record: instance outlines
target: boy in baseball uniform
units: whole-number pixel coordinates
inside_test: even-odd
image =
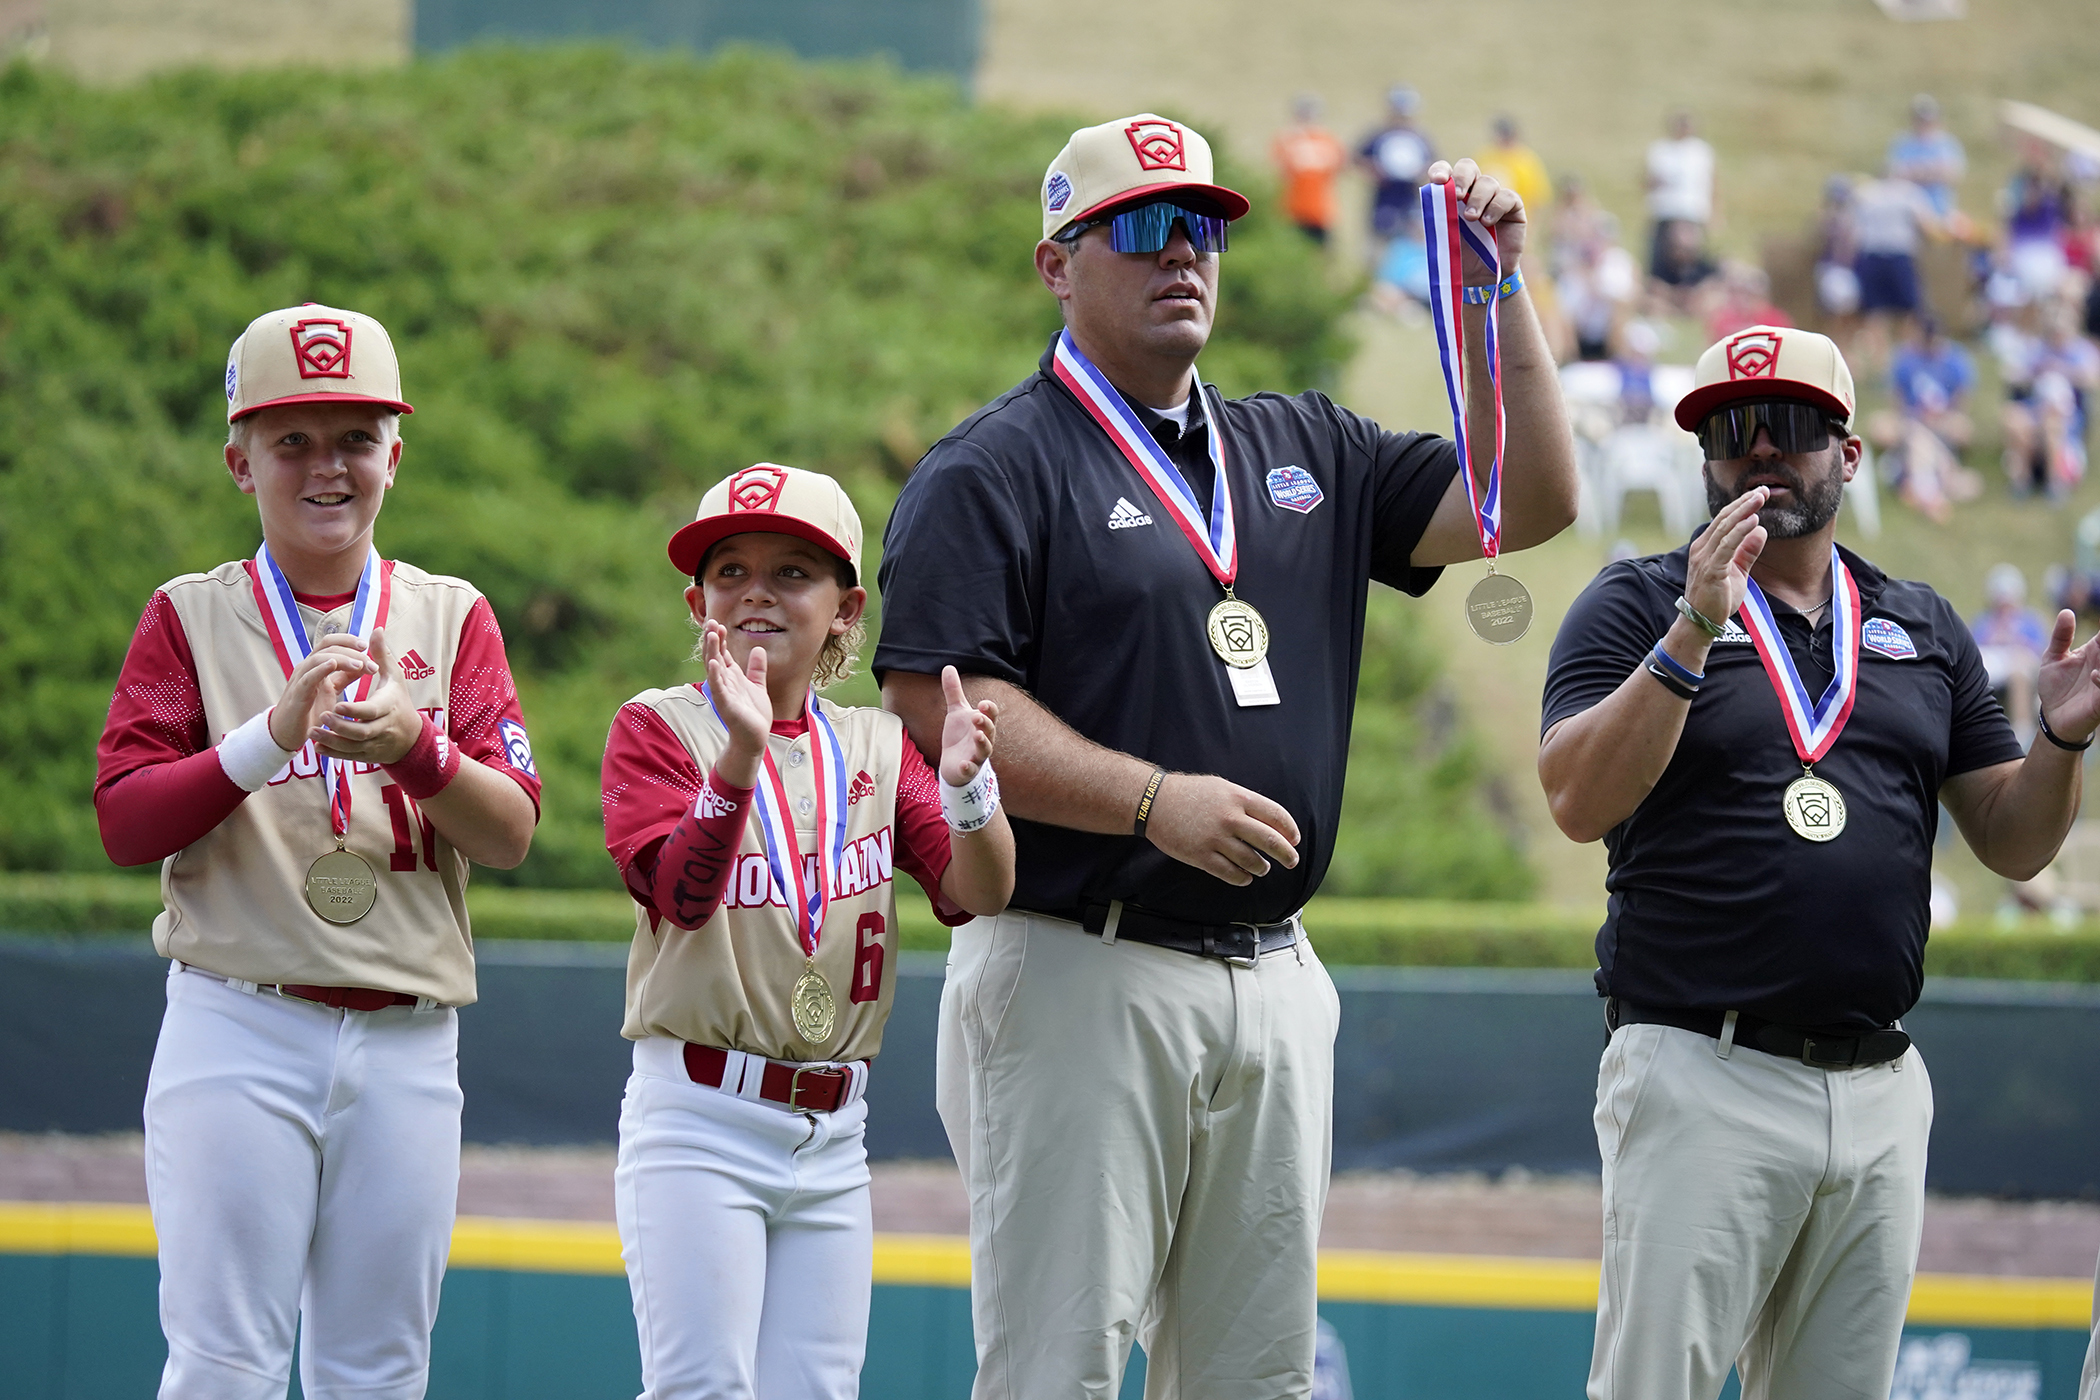
[[[399,366],[384,327],[356,312],[309,304],[259,316],[233,345],[227,371],[229,473],[259,509],[263,540],[255,555],[171,580],[152,594],[124,662],[98,753],[96,804],[106,851],[121,866],[159,860],[165,908],[152,931],[172,970],[145,1103],[146,1169],[161,1266],[161,1319],[169,1350],[162,1400],[258,1400],[286,1395],[296,1334],[303,1392],[312,1400],[421,1398],[456,1202],[461,1100],[456,1071],[456,1009],[476,999],[465,891],[470,860],[508,869],[524,859],[538,815],[539,784],[496,619],[471,585],[382,558],[371,541],[402,453]]]
[[[669,544],[706,662],[707,682],[642,692],[618,712],[603,761],[607,844],[637,905],[623,1033],[636,1044],[620,1125],[615,1208],[640,1336],[645,1400],[685,1397],[841,1400],[857,1395],[870,1303],[872,1240],[863,1097],[895,990],[894,872],[913,875],[949,924],[1003,909],[1013,885],[1013,843],[989,764],[997,706],[969,704],[951,667],[938,772],[928,766],[895,716],[877,709],[837,707],[815,693],[849,674],[867,593],[858,583],[861,525],[847,494],[827,475],[760,463],[717,484]]]

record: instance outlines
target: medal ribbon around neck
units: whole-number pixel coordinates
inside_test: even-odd
[[[806,698],[807,729],[816,781],[816,825],[822,869],[815,871],[801,853],[783,780],[768,745],[762,751],[762,772],[754,794],[757,814],[775,886],[795,912],[799,942],[808,957],[815,957],[843,858],[848,815],[846,763],[843,748],[829,719],[820,711],[813,690]],[[723,721],[710,689],[703,683],[702,691],[719,724]]]
[[[1223,449],[1223,424],[1212,414],[1207,437],[1214,471],[1213,498],[1207,522],[1189,484],[1128,402],[1079,349],[1067,329],[1058,339],[1053,362],[1057,377],[1069,388],[1142,478],[1220,584],[1230,591],[1237,572],[1236,530]],[[1198,375],[1192,392],[1202,395],[1202,383]]]
[[[1502,472],[1505,432],[1505,418],[1499,348],[1498,296],[1491,285],[1486,309],[1484,340],[1494,404],[1493,451],[1484,487],[1476,483],[1466,409],[1467,362],[1460,267],[1463,246],[1469,246],[1499,278],[1499,240],[1493,229],[1484,230],[1462,219],[1453,183],[1423,185],[1421,192],[1430,290],[1430,311],[1454,427],[1454,441],[1485,558],[1492,565],[1499,554],[1502,534]]]
[[[1754,579],[1749,580],[1741,617],[1780,701],[1792,741],[1804,766],[1821,759],[1830,750],[1845,725],[1854,704],[1861,643],[1862,617],[1857,584],[1832,546],[1834,678],[1820,699],[1812,704],[1766,598]]]
[[[247,566],[257,603],[278,660],[287,677],[313,651],[293,588],[264,543]],[[368,646],[374,629],[385,625],[390,608],[392,566],[383,563],[375,548],[369,550],[354,599],[348,631]],[[330,793],[330,817],[333,834],[340,840],[347,836],[352,804],[349,763],[330,759],[320,754],[320,778]],[[368,698],[375,678],[367,673],[352,687],[352,698],[359,702]]]

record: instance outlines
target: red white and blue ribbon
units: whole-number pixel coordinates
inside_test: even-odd
[[[1819,760],[1830,750],[1845,725],[1854,704],[1860,652],[1862,617],[1857,585],[1833,545],[1833,655],[1835,675],[1820,699],[1811,701],[1766,598],[1754,579],[1749,580],[1741,617],[1780,701],[1792,741],[1804,765]]]
[[[294,590],[264,543],[248,567],[257,603],[274,650],[287,678],[312,650]],[[353,602],[348,631],[368,647],[373,629],[384,626],[390,609],[392,565],[383,562],[375,549],[369,549]],[[331,830],[340,838],[348,833],[351,808],[350,765],[320,755],[320,778],[330,793]],[[367,673],[352,689],[352,698],[359,702],[369,698],[374,677]]]
[[[1213,416],[1207,437],[1214,471],[1213,497],[1207,518],[1192,488],[1128,402],[1079,349],[1067,329],[1058,339],[1053,359],[1054,371],[1121,451],[1220,583],[1230,588],[1237,572],[1236,532],[1223,448],[1223,425]],[[1199,396],[1204,392],[1199,376],[1192,391]]]
[[[1454,441],[1485,558],[1491,562],[1499,555],[1502,532],[1502,468],[1505,422],[1499,352],[1498,298],[1492,285],[1486,307],[1484,342],[1494,403],[1493,450],[1485,484],[1476,483],[1467,414],[1467,364],[1461,260],[1463,247],[1470,246],[1497,278],[1501,277],[1497,235],[1461,218],[1455,185],[1449,182],[1423,185],[1421,191],[1430,293],[1430,312],[1454,426]]]
[[[815,957],[844,855],[848,814],[848,781],[843,747],[812,691],[806,699],[807,731],[815,780],[815,823],[819,850],[807,859],[801,852],[784,782],[768,745],[762,752],[762,771],[755,792],[756,814],[776,890],[795,913],[798,938],[807,956]],[[716,718],[727,729],[709,688],[704,683],[701,690]]]

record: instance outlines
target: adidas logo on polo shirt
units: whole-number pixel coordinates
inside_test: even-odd
[[[1153,521],[1151,516],[1142,512],[1127,499],[1119,498],[1108,520],[1108,525],[1111,530],[1117,530],[1152,525]]]

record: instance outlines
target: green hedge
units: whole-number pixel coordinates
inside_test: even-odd
[[[1323,958],[1332,965],[1591,969],[1596,916],[1528,904],[1336,898],[1314,901],[1306,920]],[[157,882],[132,876],[0,873],[0,931],[137,936],[161,909]],[[1927,972],[1933,976],[2100,983],[2100,922],[2063,931],[2034,924],[2006,930],[1974,925],[1936,932],[1927,946]],[[633,934],[632,905],[618,893],[470,886],[469,900],[476,938],[621,942]],[[898,913],[903,947],[921,951],[945,951],[949,939],[914,886],[899,887]]]

